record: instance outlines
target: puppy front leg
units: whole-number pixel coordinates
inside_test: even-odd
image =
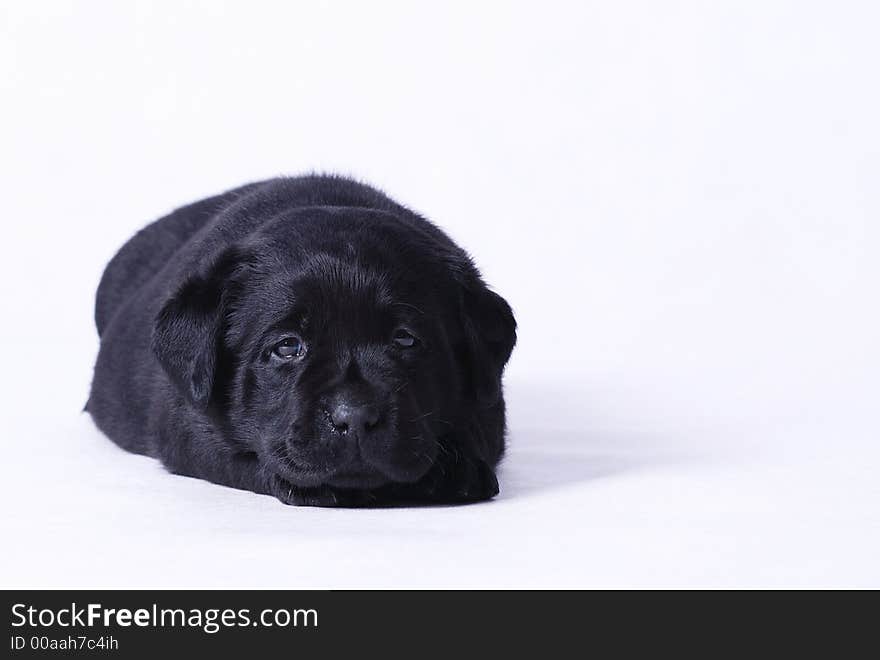
[[[367,503],[367,497],[355,491],[343,491],[324,486],[306,488],[294,485],[266,469],[255,453],[234,452],[226,446],[189,440],[179,435],[174,442],[165,443],[159,457],[169,471],[176,474],[198,478],[222,485],[274,496],[285,504],[305,506],[361,506]]]
[[[223,444],[194,437],[194,433],[179,433],[173,437],[165,437],[158,450],[158,457],[164,466],[174,474],[202,479],[218,484],[242,490],[248,490],[262,494],[274,494],[270,487],[269,477],[255,453],[249,452],[237,452]]]

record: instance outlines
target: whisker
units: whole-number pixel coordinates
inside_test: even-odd
[[[435,438],[432,439],[432,440],[437,448],[438,448],[439,453],[443,455],[448,455],[449,453],[448,449],[439,441]]]

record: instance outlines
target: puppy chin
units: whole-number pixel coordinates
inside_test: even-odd
[[[327,485],[340,488],[351,489],[366,490],[378,488],[389,483],[389,478],[377,471],[346,470],[333,473],[326,481]]]
[[[333,471],[326,480],[326,484],[335,487],[351,489],[374,489],[392,483],[412,483],[419,480],[433,466],[433,460],[426,460],[420,459],[410,464],[403,465],[395,464],[374,465],[360,458],[353,463],[342,466]]]
[[[420,451],[390,452],[385,448],[397,440],[394,436],[373,438],[373,442],[362,447],[355,436],[345,436],[345,442],[316,432],[310,443],[289,439],[276,443],[268,461],[272,470],[291,483],[306,488],[326,486],[352,490],[370,490],[396,483],[400,484],[413,483],[420,479],[433,467],[437,453],[433,446],[422,447]],[[315,445],[321,445],[319,450]]]

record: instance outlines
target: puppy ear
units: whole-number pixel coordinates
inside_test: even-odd
[[[229,296],[228,286],[232,275],[243,260],[243,255],[237,248],[229,248],[211,261],[208,266],[186,279],[164,304],[156,318],[152,338],[152,350],[171,380],[191,403],[201,410],[207,407],[213,391],[219,345]]]
[[[478,402],[489,407],[496,403],[501,393],[501,376],[516,342],[516,324],[511,308],[504,298],[488,289],[482,282],[477,282],[475,286],[465,287],[462,301],[467,359],[469,363],[473,389]]]

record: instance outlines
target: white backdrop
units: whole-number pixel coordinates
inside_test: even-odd
[[[880,231],[880,93],[878,83],[880,9],[873,2],[349,2],[15,2],[0,7],[0,171],[3,236],[2,285],[2,587],[349,587],[880,586],[880,424],[877,419],[880,367],[878,298]],[[138,227],[179,205],[251,180],[314,170],[350,173],[431,217],[474,254],[488,281],[511,302],[520,323],[519,343],[507,373],[511,433],[497,501],[473,506],[369,511],[286,508],[272,499],[165,474],[155,462],[118,451],[82,413],[98,343],[92,320],[94,290],[106,261]]]

